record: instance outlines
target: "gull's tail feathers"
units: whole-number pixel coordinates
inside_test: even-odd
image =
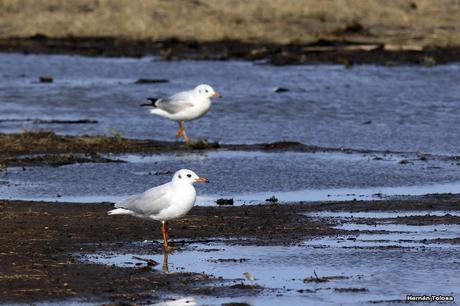
[[[146,106],[156,108],[156,101],[157,103],[160,99],[158,98],[150,97],[146,99],[150,102],[148,103],[144,103],[139,106]]]
[[[122,215],[129,214],[129,215],[133,213],[129,210],[122,208],[117,208],[112,210],[111,210],[106,213],[109,215]]]

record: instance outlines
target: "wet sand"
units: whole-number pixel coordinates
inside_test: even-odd
[[[222,284],[222,280],[208,275],[185,272],[163,273],[146,264],[140,264],[129,267],[120,267],[79,261],[77,254],[91,254],[100,252],[133,253],[134,249],[142,249],[142,254],[161,254],[161,235],[159,223],[139,220],[128,216],[108,217],[105,212],[113,207],[109,204],[80,204],[15,201],[0,201],[1,264],[0,290],[3,302],[25,302],[75,300],[95,302],[114,302],[118,303],[155,302],[172,293],[215,296],[238,296],[257,295],[264,288],[248,285]],[[310,239],[329,237],[334,240],[347,233],[367,233],[367,229],[350,231],[336,228],[337,220],[320,214],[326,212],[387,212],[404,211],[416,214],[417,211],[445,211],[442,216],[408,216],[397,218],[386,218],[384,223],[394,223],[418,225],[460,224],[460,218],[454,214],[460,209],[460,197],[456,195],[430,195],[422,197],[405,198],[382,201],[356,201],[336,203],[288,204],[271,204],[235,207],[196,207],[184,218],[170,223],[170,235],[177,252],[191,244],[221,241],[228,244],[264,246],[280,245],[293,246]],[[425,242],[458,244],[458,238]],[[367,224],[382,223],[377,219],[370,217],[364,219]],[[133,242],[153,239],[155,241],[135,246]],[[394,246],[382,247],[391,250]]]

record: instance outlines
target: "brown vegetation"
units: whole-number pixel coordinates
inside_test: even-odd
[[[387,44],[389,48],[396,48],[400,45],[417,47],[419,45],[447,46],[460,45],[460,2],[452,0],[394,0],[388,1],[368,0],[330,0],[326,1],[306,0],[255,0],[251,1],[235,0],[222,1],[208,0],[163,0],[141,1],[119,0],[81,0],[77,1],[55,0],[2,0],[0,4],[0,38],[25,37],[41,34],[51,37],[111,37],[127,40],[162,40],[174,37],[181,40],[214,41],[235,40],[254,43],[308,43],[322,39],[331,39],[378,42]]]

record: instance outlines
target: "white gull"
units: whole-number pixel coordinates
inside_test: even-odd
[[[134,195],[115,204],[115,209],[108,211],[108,215],[130,215],[145,219],[162,221],[163,246],[166,251],[169,251],[167,221],[182,217],[188,213],[195,203],[196,199],[196,191],[192,183],[206,183],[210,182],[206,178],[200,177],[193,171],[186,169],[181,169],[174,174],[171,181],[162,185],[154,187],[140,194]]]
[[[200,118],[208,112],[211,106],[211,97],[221,97],[221,95],[214,90],[210,85],[202,84],[189,91],[180,92],[168,98],[148,98],[150,103],[140,105],[151,107],[150,113],[175,121],[179,123],[179,130],[177,133],[177,137],[184,137],[185,142],[188,144],[190,143],[185,130],[184,122],[194,120]]]

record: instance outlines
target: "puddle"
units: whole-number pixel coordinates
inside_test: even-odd
[[[181,271],[204,273],[223,278],[223,284],[229,282],[261,285],[265,288],[259,296],[221,299],[196,296],[193,300],[199,305],[203,304],[218,305],[224,302],[245,302],[251,305],[277,305],[289,303],[295,305],[313,304],[342,305],[353,305],[378,301],[403,300],[407,294],[435,294],[456,295],[460,294],[458,287],[460,277],[457,272],[460,267],[458,256],[460,245],[447,243],[433,243],[428,240],[435,239],[447,239],[460,237],[460,227],[456,225],[437,225],[417,226],[387,223],[374,225],[360,224],[350,222],[350,213],[321,212],[319,217],[334,217],[341,223],[335,228],[350,231],[360,231],[334,237],[324,237],[308,240],[296,245],[286,246],[267,246],[233,245],[235,241],[221,242],[197,243],[182,240],[175,243],[185,243],[180,250],[168,255],[151,255],[146,252],[151,242],[138,242],[127,248],[137,252],[120,253],[112,252],[80,255],[80,260],[123,267],[133,267],[144,262],[137,260],[132,256],[151,259],[161,263],[155,268],[168,273]],[[412,212],[364,212],[354,214],[360,217],[380,219],[414,215]],[[304,279],[314,277],[315,273],[320,277],[335,276],[340,277],[324,283],[304,282]],[[443,211],[418,211],[416,215],[444,215]],[[344,288],[358,288],[356,292],[339,292]],[[247,279],[244,274],[248,272],[256,279]],[[450,215],[460,215],[456,210]]]
[[[311,217],[328,218],[353,219],[354,218],[366,218],[381,219],[402,217],[415,216],[424,216],[428,215],[433,216],[444,216],[447,214],[454,216],[460,216],[460,212],[456,211],[441,211],[428,210],[424,211],[396,211],[392,212],[384,211],[357,212],[337,211],[326,211],[310,213],[304,214]]]
[[[258,284],[266,287],[260,296],[226,299],[193,297],[198,304],[208,302],[212,304],[228,300],[233,302],[243,301],[253,305],[280,305],[289,301],[293,304],[314,303],[336,305],[350,305],[380,300],[405,299],[406,294],[425,294],[429,293],[444,294],[459,294],[458,283],[460,277],[457,272],[460,267],[457,247],[442,247],[429,245],[424,248],[390,249],[383,251],[376,249],[358,249],[348,248],[348,244],[334,243],[335,239],[328,238],[319,240],[323,243],[329,242],[329,247],[322,247],[314,240],[295,246],[248,246],[228,245],[220,243],[198,244],[191,244],[184,249],[173,253],[167,257],[169,273],[177,271],[204,273],[232,280],[237,283]],[[137,263],[146,264],[137,260],[133,256],[151,259],[161,263],[156,268],[163,271],[164,255],[101,253],[81,255],[80,260],[101,264],[125,267],[134,267]],[[343,279],[332,280],[326,283],[304,283],[305,278],[313,277],[315,272],[319,277],[330,276],[343,276]],[[367,288],[365,292],[341,293],[334,288]],[[368,242],[374,246],[386,246],[387,242]],[[243,275],[249,271],[256,280],[249,280]],[[387,237],[387,239],[398,239],[403,236]]]
[[[460,226],[456,225],[436,224],[438,225],[425,225],[417,226],[413,225],[397,224],[379,224],[373,225],[363,224],[349,223],[345,223],[334,227],[340,229],[348,230],[371,231],[381,231],[399,232],[406,233],[404,232],[418,233],[421,239],[426,239],[423,236],[424,233],[433,233],[439,235],[449,233],[453,236],[450,237],[440,237],[443,238],[449,238],[456,237],[460,236]]]
[[[352,234],[340,237],[335,240],[325,239],[315,239],[308,241],[308,245],[322,247],[360,248],[362,247],[369,248],[393,247],[408,248],[424,248],[428,247],[454,249],[460,250],[460,245],[444,243],[429,242],[425,240],[438,239],[447,239],[460,237],[460,228],[458,225],[454,226],[432,226],[414,227],[396,225],[388,226],[363,226],[360,224],[347,224],[347,226],[342,226],[336,227],[341,229],[367,231],[389,231],[385,233],[366,233]]]
[[[324,247],[347,247],[351,248],[362,247],[368,247],[370,248],[390,246],[407,248],[410,247],[436,247],[455,248],[460,249],[460,245],[445,243],[430,242],[429,240],[442,239],[452,239],[460,237],[460,226],[455,224],[417,225],[412,225],[388,223],[392,221],[382,221],[382,219],[390,218],[431,215],[432,216],[443,216],[447,214],[454,216],[460,216],[460,212],[456,211],[442,212],[444,211],[384,212],[375,212],[322,212],[310,214],[304,214],[311,217],[315,217],[320,220],[323,218],[331,218],[339,224],[333,227],[340,230],[353,231],[360,231],[339,237],[335,240],[324,238],[314,239],[307,242],[310,245],[314,245]],[[372,224],[354,223],[360,220],[371,222],[376,222],[376,224]]]
[[[183,297],[176,295],[170,295],[160,298],[161,302],[147,304],[150,306],[192,306],[196,305],[219,306],[234,303],[244,303],[255,306],[258,305],[277,306],[280,304],[273,303],[271,296],[259,296],[256,298],[250,296],[248,297],[235,297],[231,298],[223,297],[201,296],[193,296]],[[278,302],[282,301],[285,305],[301,305],[304,300],[303,298],[284,296],[282,297],[277,297],[276,301]],[[82,301],[65,300],[65,306],[94,306],[95,304]],[[62,302],[37,302],[32,305],[38,306],[60,306],[64,304]],[[21,306],[29,306],[30,304],[13,303],[8,305]]]

